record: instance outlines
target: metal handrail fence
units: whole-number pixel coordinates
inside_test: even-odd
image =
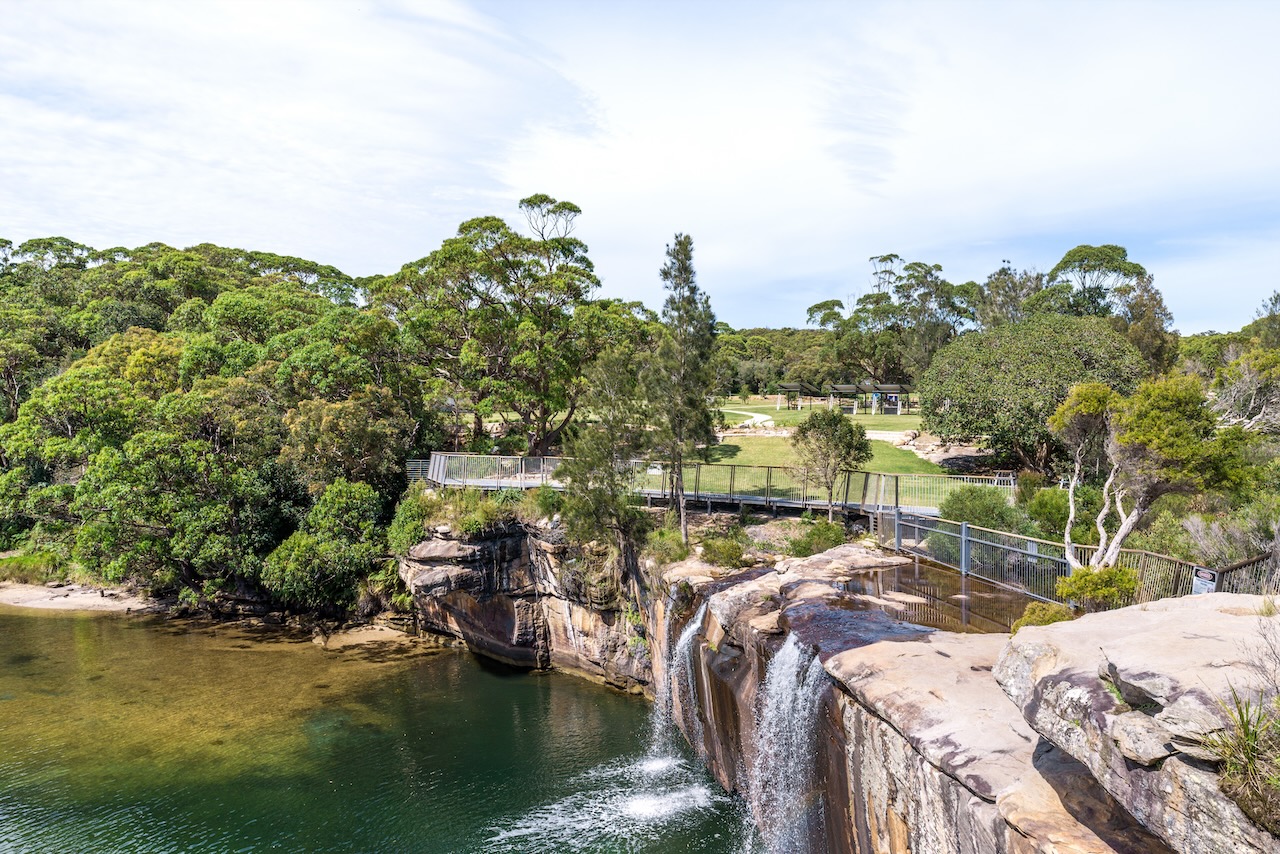
[[[911,554],[1047,602],[1062,602],[1056,594],[1057,579],[1070,575],[1072,570],[1065,557],[1065,544],[899,510],[882,514],[876,529],[878,541],[885,547]],[[1122,549],[1117,564],[1134,570],[1139,580],[1136,602],[1190,594],[1197,565],[1188,562],[1140,550]],[[1076,546],[1077,559],[1085,564],[1096,550],[1095,546]]]
[[[883,546],[920,557],[1044,601],[1056,602],[1056,579],[1070,574],[1064,544],[937,518],[937,509],[954,490],[976,484],[1001,489],[1012,504],[1015,485],[1013,476],[959,476],[916,474],[888,474],[847,471],[836,481],[831,503],[839,510],[855,509],[870,515],[873,532]],[[827,491],[814,475],[803,468],[689,463],[683,469],[686,500],[826,510]],[[439,486],[473,487],[488,490],[565,486],[555,475],[564,458],[433,453],[429,461],[407,460],[406,473],[411,481],[426,481]],[[1139,579],[1137,602],[1191,594],[1198,565],[1142,550],[1121,549],[1118,564],[1134,570]],[[1280,596],[1280,561],[1267,554],[1216,571],[1216,590]],[[671,494],[671,467],[658,461],[631,461],[636,494],[665,498]],[[1079,544],[1075,549],[1078,561],[1087,564],[1097,547]]]
[[[1271,596],[1280,595],[1280,555],[1270,552],[1227,566],[1219,571],[1218,590],[1225,592],[1250,593]]]
[[[901,509],[880,512],[873,528],[881,545],[923,558],[1044,601],[1061,602],[1056,595],[1057,579],[1071,574],[1064,544],[942,519]],[[1121,548],[1116,565],[1132,569],[1138,577],[1137,603],[1192,594],[1197,571],[1206,569],[1190,562],[1142,550]],[[1213,571],[1215,591],[1280,596],[1280,560],[1268,553]],[[1097,551],[1097,546],[1076,545],[1077,561],[1087,564]]]
[[[827,509],[827,491],[815,473],[800,467],[689,463],[682,468],[686,500],[759,504],[770,506]],[[925,514],[935,512],[948,495],[959,488],[972,485],[999,487],[1012,502],[1015,481],[1009,476],[959,476],[916,474],[889,474],[847,471],[840,473],[830,497],[836,509],[902,507]],[[442,486],[470,486],[482,489],[526,489],[542,486],[564,488],[554,475],[563,458],[483,455],[456,453],[433,453],[429,461],[408,460],[405,469],[410,481],[424,480]],[[671,494],[670,466],[661,462],[632,460],[636,492],[648,496],[663,496]]]

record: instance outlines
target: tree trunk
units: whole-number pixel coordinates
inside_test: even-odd
[[[685,494],[683,481],[682,462],[678,463],[672,463],[673,469],[673,491],[678,507],[682,542],[687,546],[689,541]]]

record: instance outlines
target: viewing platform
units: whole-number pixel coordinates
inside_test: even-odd
[[[828,507],[827,490],[814,474],[798,467],[686,463],[682,469],[687,501],[714,504],[825,511]],[[1013,476],[963,476],[916,474],[887,474],[858,471],[841,472],[832,494],[831,506],[841,513],[874,513],[897,507],[905,512],[936,517],[940,505],[953,490],[970,484],[999,488],[1012,500],[1015,484]],[[555,474],[563,458],[479,455],[458,453],[433,453],[429,460],[408,460],[405,467],[410,481],[425,481],[440,487],[471,487],[483,490],[528,489],[543,486],[559,490],[565,487]],[[669,466],[661,462],[633,461],[635,492],[645,498],[663,500],[671,495]]]

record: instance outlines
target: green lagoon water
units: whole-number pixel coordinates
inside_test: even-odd
[[[742,848],[743,809],[676,747],[649,748],[649,704],[567,676],[523,674],[499,668],[463,652],[396,651],[374,645],[329,652],[304,639],[227,627],[192,626],[108,615],[37,612],[0,606],[0,852],[51,852],[728,852]]]

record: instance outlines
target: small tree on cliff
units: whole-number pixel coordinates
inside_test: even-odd
[[[1077,510],[1076,489],[1093,461],[1109,463],[1109,470],[1102,488],[1103,504],[1095,520],[1099,536],[1098,548],[1087,567],[1090,571],[1115,567],[1123,543],[1161,495],[1174,493],[1193,494],[1231,483],[1245,469],[1243,432],[1237,428],[1218,431],[1217,422],[1196,379],[1183,376],[1143,383],[1132,396],[1124,397],[1102,383],[1075,385],[1049,421],[1049,426],[1073,453],[1073,467],[1068,489],[1070,508],[1064,535],[1065,557],[1074,570],[1087,569],[1077,558],[1071,532]],[[1120,521],[1113,534],[1107,530],[1107,521],[1113,512]]]
[[[856,468],[872,458],[872,449],[863,424],[854,422],[837,410],[818,409],[814,411],[795,429],[791,441],[801,465],[807,476],[817,481],[826,490],[828,507],[828,521],[833,521],[833,497],[835,486],[843,472]]]
[[[566,522],[573,537],[583,541],[606,535],[613,539],[624,558],[630,553],[632,542],[644,519],[644,513],[632,503],[636,473],[633,463],[646,452],[649,440],[649,409],[643,396],[634,366],[640,357],[635,341],[618,345],[602,354],[587,376],[588,387],[583,399],[584,418],[566,442],[567,457],[557,470],[557,476],[567,481],[564,510]]]
[[[714,442],[714,421],[709,399],[713,392],[713,356],[717,323],[707,295],[697,287],[692,260],[692,238],[678,233],[674,243],[666,248],[667,261],[659,273],[669,295],[662,310],[658,345],[645,373],[646,396],[651,406],[654,450],[658,457],[669,464],[673,496],[678,506],[682,541],[688,543],[688,527],[683,476],[684,461],[699,445]]]

